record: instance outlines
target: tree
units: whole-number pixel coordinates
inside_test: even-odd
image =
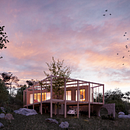
[[[124,94],[120,91],[122,90],[116,89],[113,91],[107,91],[105,94],[105,103],[115,103],[115,109],[117,113],[121,111],[125,112],[125,114],[128,114],[129,105],[128,102],[127,102],[123,100]]]
[[[9,98],[9,94],[6,86],[4,82],[0,79],[0,106],[3,106],[7,104],[5,103],[7,103]]]
[[[16,98],[15,96],[15,100],[17,104],[17,105],[22,106],[23,106],[23,91],[28,87],[25,85],[20,85],[20,87],[17,91]]]
[[[1,73],[1,74],[3,82],[5,82],[6,85],[10,91],[10,95],[11,93],[11,89],[15,89],[15,86],[12,86],[12,83],[15,83],[17,86],[18,88],[18,81],[19,81],[18,77],[14,76],[13,75],[11,72],[6,73],[8,72],[5,72]]]
[[[55,93],[54,97],[58,99],[60,99],[61,96],[63,96],[64,91],[63,87],[64,89],[64,82],[65,78],[69,78],[71,72],[70,67],[64,66],[63,67],[64,60],[60,61],[59,60],[55,61],[54,57],[52,57],[52,61],[49,65],[49,63],[46,63],[50,72],[51,73],[48,73],[44,71],[44,73],[47,77],[52,75],[53,76],[55,77],[52,77],[52,88],[54,95]],[[56,104],[57,108],[57,114],[59,114],[59,102]],[[46,86],[46,87],[50,92],[50,86]],[[42,84],[41,85],[42,87]]]
[[[9,42],[9,40],[7,40],[6,32],[4,32],[4,27],[6,26],[0,26],[0,49],[6,48],[5,49],[7,48],[5,44]],[[2,57],[1,55],[0,60]]]
[[[32,86],[36,84],[38,82],[33,79],[30,80],[27,80],[26,82],[28,85],[28,89],[31,85]]]

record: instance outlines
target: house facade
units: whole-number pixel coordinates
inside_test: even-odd
[[[61,83],[63,80],[64,84],[64,85],[61,86],[60,90],[64,93],[57,98],[57,96],[55,93],[54,88],[54,84],[58,77],[54,76],[50,76],[45,79],[30,87],[23,91],[23,99],[24,107],[31,107],[34,109],[38,106],[41,114],[48,111],[50,113],[50,117],[52,117],[53,114],[57,114],[55,104],[60,103],[60,109],[59,113],[62,114],[64,114],[65,119],[67,115],[67,111],[70,109],[75,109],[77,112],[77,117],[79,117],[79,111],[88,112],[88,116],[90,117],[90,113],[95,112],[98,114],[99,110],[104,104],[104,84],[97,83],[86,81],[76,79],[66,78],[61,78]]]

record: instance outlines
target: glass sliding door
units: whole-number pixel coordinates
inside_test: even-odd
[[[71,91],[66,91],[66,100],[71,100]]]
[[[79,101],[85,101],[85,89],[80,89],[79,92]],[[76,102],[77,100],[77,89],[76,91]]]

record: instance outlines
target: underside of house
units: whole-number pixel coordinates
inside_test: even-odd
[[[59,114],[64,114],[65,119],[67,115],[67,111],[68,111],[71,109],[76,110],[77,118],[79,118],[79,112],[86,112],[90,119],[90,113],[94,113],[98,115],[100,109],[104,104],[104,84],[97,83],[86,81],[68,78],[62,78],[55,76],[50,76],[45,79],[30,87],[23,91],[23,99],[24,107],[36,109],[38,107],[41,114],[44,113],[48,112],[50,113],[50,117],[52,117],[53,114],[57,114],[57,109],[56,104],[60,104],[59,110]],[[59,91],[59,89],[56,88],[55,83],[57,80],[62,82],[63,83],[64,83],[60,88],[60,92],[61,90],[63,94],[62,93],[59,97],[56,93],[56,91]]]

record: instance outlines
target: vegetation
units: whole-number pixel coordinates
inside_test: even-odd
[[[58,116],[53,116],[53,118],[57,120],[59,123],[59,124],[50,123],[45,121],[45,119],[50,118],[50,115],[48,114],[44,114],[44,116],[40,114],[32,116],[26,116],[15,114],[13,114],[14,120],[11,121],[11,124],[8,124],[6,120],[2,119],[0,119],[0,122],[3,123],[4,127],[2,130],[18,130],[16,129],[23,130],[62,130],[59,126],[60,123],[65,121],[66,121],[69,123],[69,127],[68,130],[125,130],[123,129],[128,130],[130,129],[130,119],[121,119],[117,118],[114,120],[105,120],[99,117],[91,117],[90,119],[86,116],[80,116],[79,119],[74,116],[67,116],[67,118],[65,118],[62,116],[56,117]]]
[[[9,94],[6,86],[4,82],[0,79],[0,106],[4,106],[8,101]]]
[[[12,76],[14,75],[10,72],[5,72],[1,73],[1,74],[3,82],[7,85],[6,86],[10,91],[10,95],[14,96],[13,95],[13,92],[10,90],[15,89],[15,86],[12,86],[13,83],[16,83],[14,84],[18,86],[16,87],[19,87],[18,82],[19,80],[17,76]]]
[[[130,104],[125,100],[124,99],[124,94],[120,91],[122,90],[116,89],[113,91],[107,91],[105,94],[105,103],[115,103],[115,110],[117,114],[118,112],[122,111],[126,114],[128,114],[128,110],[130,109]]]
[[[48,68],[50,73],[48,73],[44,71],[44,73],[47,77],[51,75],[55,77],[52,77],[52,84],[53,92],[56,94],[54,95],[56,99],[61,99],[59,98],[63,95],[64,91],[64,88],[63,90],[64,86],[65,78],[69,78],[71,71],[69,67],[65,66],[63,66],[64,60],[60,61],[59,60],[55,61],[54,57],[52,57],[52,63],[48,64],[50,63],[47,63]],[[57,114],[59,114],[59,105],[60,107],[59,101],[56,106],[57,108]],[[45,87],[50,91],[50,86]],[[41,82],[40,84],[42,85]]]
[[[9,42],[7,39],[6,32],[4,32],[4,27],[6,26],[0,26],[0,49],[7,48],[5,44]],[[0,59],[3,58],[1,55]]]

